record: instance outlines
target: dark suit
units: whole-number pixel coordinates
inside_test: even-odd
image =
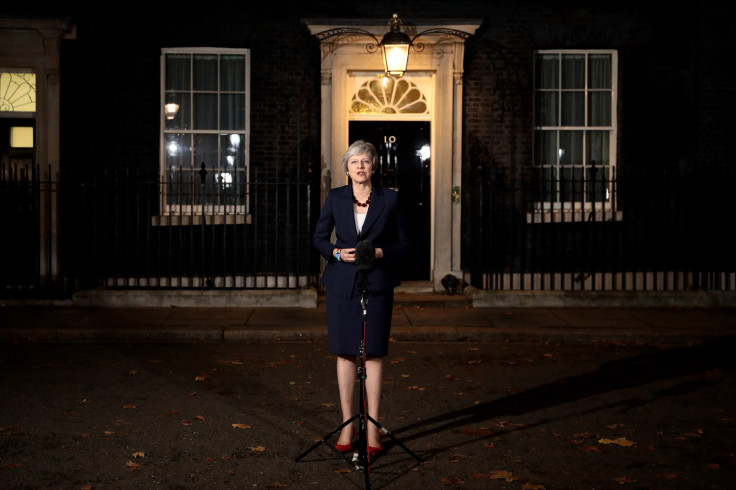
[[[352,185],[329,190],[313,235],[313,243],[327,262],[321,281],[327,292],[327,319],[330,352],[339,355],[353,355],[361,342],[362,328],[361,284],[355,264],[338,261],[333,255],[334,249],[355,248],[359,241],[368,240],[383,251],[383,257],[374,261],[372,269],[367,273],[369,295],[366,328],[366,354],[372,356],[385,356],[388,351],[394,288],[400,284],[396,265],[409,249],[409,240],[399,204],[398,193],[393,190],[377,187],[373,188],[370,203],[360,236],[357,234],[353,205]],[[333,229],[335,233],[336,243],[331,242]]]
[[[340,295],[349,297],[356,282],[357,271],[353,263],[338,262],[332,253],[334,249],[354,248],[360,240],[370,240],[376,248],[382,248],[383,258],[376,260],[368,276],[370,290],[374,292],[394,288],[400,284],[396,265],[409,249],[409,240],[398,201],[398,191],[374,186],[365,221],[359,238],[357,232],[354,217],[352,187],[348,185],[330,190],[326,199],[314,233],[313,242],[320,253],[328,262],[322,277],[322,282],[326,288]],[[330,242],[333,227],[335,231],[336,243]]]

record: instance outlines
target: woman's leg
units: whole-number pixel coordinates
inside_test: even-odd
[[[367,412],[370,417],[377,422],[379,421],[379,411],[381,394],[383,359],[382,357],[366,358],[366,377],[365,382],[366,390]],[[368,445],[374,447],[381,447],[380,431],[376,425],[369,421],[367,422],[367,431]]]
[[[348,420],[354,415],[353,401],[354,397],[356,373],[357,367],[355,357],[341,356],[337,356],[337,377],[343,423]],[[345,445],[350,444],[353,434],[354,428],[354,424],[350,424],[343,428],[336,444]]]

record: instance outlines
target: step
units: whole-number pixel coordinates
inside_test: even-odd
[[[437,293],[412,293],[397,291],[394,295],[394,306],[401,308],[423,308],[428,307],[451,308],[468,308],[472,307],[472,300],[469,296],[462,294],[453,295]],[[319,294],[317,302],[318,306],[325,306],[325,294]]]

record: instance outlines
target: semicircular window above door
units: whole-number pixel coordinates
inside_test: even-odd
[[[398,80],[390,77],[369,80],[362,84],[352,98],[350,106],[350,114],[429,114],[429,106],[426,98],[420,89],[412,82],[403,78]]]

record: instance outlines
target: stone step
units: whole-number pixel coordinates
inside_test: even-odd
[[[402,308],[442,307],[443,308],[468,308],[472,307],[472,300],[469,296],[462,294],[457,294],[453,295],[437,293],[412,293],[397,291],[394,296],[394,306]],[[318,306],[325,306],[325,294],[318,294]]]

